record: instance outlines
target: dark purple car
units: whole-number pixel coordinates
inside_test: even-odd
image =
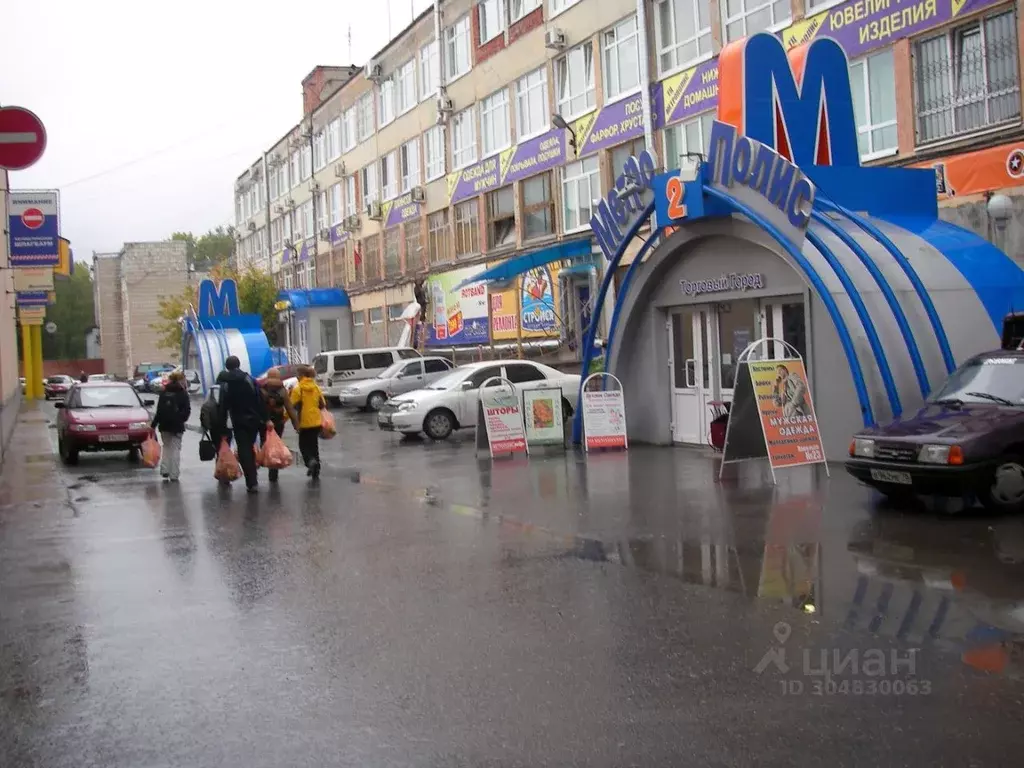
[[[924,407],[885,426],[866,429],[853,437],[847,469],[850,474],[893,498],[904,499],[917,494],[962,497],[976,496],[987,508],[1000,511],[1024,510],[1024,350],[1000,350],[977,355],[955,371],[940,391],[931,396]]]

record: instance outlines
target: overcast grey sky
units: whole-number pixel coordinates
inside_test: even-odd
[[[179,0],[171,5],[124,0],[50,0],[35,3],[3,3],[4,36],[0,42],[0,105],[18,105],[36,111],[47,127],[48,147],[42,160],[27,171],[12,173],[12,188],[58,188],[61,192],[62,234],[71,240],[77,261],[97,252],[118,250],[122,242],[161,239],[180,229],[198,233],[233,220],[233,180],[302,117],[301,79],[317,65],[349,64],[347,28],[352,27],[352,59],[360,65],[388,43],[388,3],[384,0]],[[390,0],[391,34],[398,34],[431,0]]]

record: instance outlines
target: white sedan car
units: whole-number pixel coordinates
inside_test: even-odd
[[[424,388],[404,394],[387,401],[378,412],[378,425],[381,429],[411,434],[423,432],[432,439],[439,440],[447,438],[454,429],[475,427],[477,419],[480,387],[483,382],[498,375],[509,380],[517,390],[550,387],[562,389],[563,405],[566,420],[572,414],[577,405],[580,377],[573,374],[565,374],[551,367],[531,361],[518,360],[504,362],[493,361],[463,365]]]

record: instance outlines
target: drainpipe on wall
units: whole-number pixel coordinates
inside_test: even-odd
[[[435,43],[437,47],[438,57],[438,91],[437,95],[439,99],[445,96],[445,65],[442,47],[441,32],[442,34],[442,25],[441,0],[435,0],[434,5],[434,21]]]
[[[638,41],[640,54],[640,78],[643,116],[644,136],[646,149],[653,154],[654,150],[652,117],[651,111],[649,61],[646,10],[646,0],[636,0],[636,12],[639,37]]]

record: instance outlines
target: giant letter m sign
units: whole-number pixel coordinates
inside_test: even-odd
[[[766,144],[798,166],[822,165],[860,166],[860,161],[847,58],[839,44],[828,38],[820,38],[792,49],[787,56],[781,40],[768,33],[759,33],[726,46],[719,59],[719,120],[734,125],[741,134]]]
[[[219,285],[211,279],[201,281],[199,288],[197,316],[201,319],[218,318],[239,315],[239,310],[236,283],[232,278],[221,281]]]

